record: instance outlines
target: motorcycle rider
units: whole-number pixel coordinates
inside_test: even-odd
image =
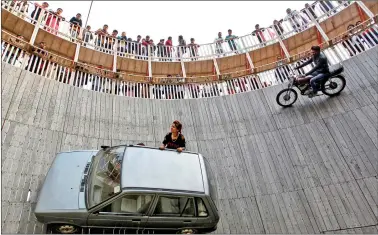
[[[299,69],[313,62],[315,63],[315,66],[308,72],[303,75],[307,78],[311,77],[310,82],[311,87],[309,95],[310,99],[311,98],[317,94],[318,90],[318,84],[322,79],[326,77],[329,72],[328,60],[326,56],[322,53],[320,51],[320,47],[318,46],[312,46],[311,49],[312,57],[307,61],[300,65],[295,67],[295,69]]]

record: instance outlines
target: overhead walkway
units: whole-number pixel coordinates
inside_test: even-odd
[[[85,90],[42,77],[2,62],[2,224],[2,233],[43,233],[45,228],[35,220],[33,213],[38,192],[55,154],[60,151],[97,148],[101,145],[132,144],[143,142],[147,145],[159,145],[167,131],[172,120],[179,119],[184,125],[183,133],[188,141],[188,149],[201,153],[208,158],[217,175],[221,220],[216,233],[378,233],[378,179],[377,96],[378,88],[378,48],[376,47],[343,62],[348,85],[339,97],[331,98],[322,96],[311,99],[302,96],[292,108],[282,109],[275,102],[275,95],[285,85],[279,85],[240,94],[203,99],[159,100],[131,98]],[[26,200],[30,189],[30,201]]]

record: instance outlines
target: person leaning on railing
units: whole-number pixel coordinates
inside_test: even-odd
[[[48,54],[45,50],[46,49],[45,42],[40,42],[39,44],[39,48],[32,47],[31,52],[34,55],[31,55],[28,61],[28,66],[27,64],[26,70],[29,70],[30,72],[37,73],[38,69],[39,71],[38,75],[45,71],[47,67],[47,63],[46,62]],[[33,70],[34,67],[34,72]],[[38,66],[39,64],[39,68]]]
[[[39,18],[42,11],[43,11],[43,17],[45,17],[47,13],[46,9],[50,6],[49,5],[47,2],[43,2],[42,5],[40,5],[37,3],[35,3],[35,8],[31,14],[31,16],[33,20],[32,24],[36,24]]]
[[[225,41],[227,41],[229,46],[231,50],[232,52],[233,50],[236,54],[238,53],[237,50],[237,46],[235,41],[238,37],[232,34],[232,30],[230,29],[228,30],[228,34],[225,38]]]
[[[65,18],[61,16],[63,9],[62,8],[58,8],[56,12],[53,11],[49,11],[46,22],[47,27],[45,27],[46,32],[50,32],[56,35],[58,34],[59,26],[61,21],[65,21]]]
[[[86,46],[86,43],[90,43],[88,42],[93,40],[93,35],[91,31],[91,26],[88,25],[83,31],[83,36],[84,46]]]
[[[223,54],[223,49],[222,45],[224,41],[223,37],[222,36],[222,32],[218,32],[218,37],[214,39],[216,40],[214,40],[215,46],[215,51],[217,55],[218,53],[218,57],[221,54]]]
[[[71,23],[70,26],[71,35],[73,38],[77,38],[79,36],[80,30],[80,29],[82,26],[81,14],[79,13],[77,13],[76,16],[72,17],[69,22]]]

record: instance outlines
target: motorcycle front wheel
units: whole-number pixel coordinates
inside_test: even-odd
[[[291,88],[287,88],[282,90],[277,94],[276,99],[276,101],[280,106],[284,107],[288,107],[295,103],[298,97],[298,96],[297,92],[293,89]]]
[[[328,79],[324,82],[321,85],[321,89],[323,93],[324,94],[331,97],[340,94],[343,90],[345,88],[346,82],[345,78],[341,75],[337,75]]]

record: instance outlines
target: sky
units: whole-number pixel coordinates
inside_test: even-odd
[[[135,40],[139,33],[143,38],[148,34],[156,43],[161,39],[167,39],[168,36],[172,36],[174,45],[178,44],[177,39],[179,35],[183,35],[185,40],[189,42],[191,38],[195,38],[197,44],[201,44],[212,43],[217,36],[218,32],[222,32],[224,38],[227,34],[227,30],[232,29],[234,35],[241,36],[251,33],[257,23],[262,27],[271,25],[274,19],[278,20],[285,17],[287,8],[299,10],[304,8],[305,3],[310,3],[314,1],[94,1],[92,7],[88,22],[94,32],[105,24],[109,24],[109,32],[116,28],[120,35],[124,30],[127,36]],[[55,10],[59,7],[63,9],[63,15],[67,21],[78,13],[82,14],[83,25],[85,25],[91,1],[48,1],[51,9]]]

